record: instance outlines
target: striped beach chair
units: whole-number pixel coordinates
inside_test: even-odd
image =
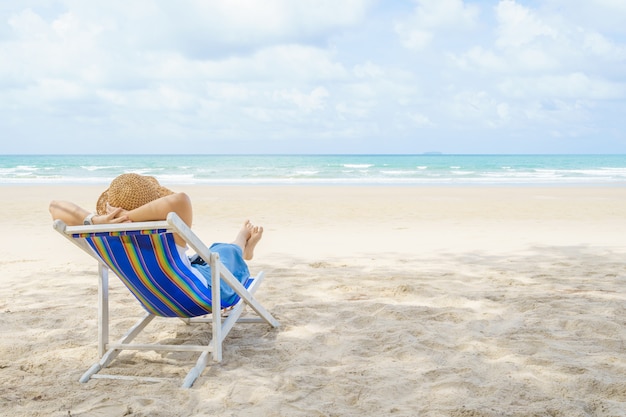
[[[157,378],[145,378],[117,375],[105,375],[98,372],[107,366],[124,350],[138,350],[199,352],[199,358],[184,380],[182,386],[189,389],[207,365],[210,353],[214,362],[222,361],[222,344],[236,322],[261,322],[277,328],[280,324],[253,296],[264,278],[263,272],[241,284],[222,264],[217,253],[212,253],[208,248],[175,213],[170,213],[165,221],[100,225],[68,226],[58,219],[54,223],[55,229],[98,261],[98,335],[98,352],[100,359],[83,374],[79,381],[84,382],[95,378],[161,380]],[[180,318],[187,324],[196,323],[211,323],[212,339],[203,345],[178,344],[142,344],[131,342],[157,316]],[[108,270],[114,272],[146,310],[146,314],[116,343],[109,343]],[[193,250],[210,264],[212,273],[211,291],[204,285],[181,259],[174,240],[174,232],[182,237]],[[229,285],[238,295],[231,304],[223,304],[220,299],[220,286],[223,282]],[[241,317],[247,305],[257,314],[253,317]],[[221,311],[225,308],[229,308],[227,317],[222,317]]]

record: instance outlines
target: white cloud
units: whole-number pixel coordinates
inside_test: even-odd
[[[490,124],[490,115],[495,114],[498,103],[487,91],[461,91],[453,96],[450,103],[450,107],[455,118],[465,123],[475,121],[484,122]]]
[[[548,75],[544,76],[528,78],[517,77],[507,79],[500,83],[499,88],[501,92],[507,96],[517,98],[540,98],[586,100],[617,100],[626,98],[626,83],[617,83],[600,79],[593,79],[582,73],[571,73],[571,74],[552,76]]]
[[[49,27],[44,20],[30,9],[25,9],[20,12],[10,17],[8,21],[9,26],[11,27],[17,37],[24,39],[46,39],[49,35],[50,32]]]
[[[457,68],[482,74],[493,73],[502,76],[534,77],[561,76],[573,73],[584,73],[594,78],[602,79],[601,73],[613,78],[618,70],[615,64],[623,63],[626,58],[624,45],[611,40],[594,30],[567,21],[550,9],[532,9],[521,5],[512,0],[501,0],[494,9],[496,20],[495,37],[478,45],[474,45],[462,52],[450,52],[446,55]]]
[[[372,101],[360,100],[349,104],[345,102],[338,102],[335,107],[335,110],[340,120],[364,119],[367,117],[374,105]]]
[[[561,61],[559,60],[559,56],[554,56],[554,54],[549,51],[543,50],[540,48],[523,48],[512,54],[507,54],[513,62],[513,68],[516,68],[520,71],[529,72],[539,72],[555,70],[561,68]]]
[[[485,49],[481,46],[475,46],[470,48],[467,52],[460,56],[453,54],[449,55],[452,60],[459,68],[464,69],[478,68],[484,70],[497,73],[504,71],[509,68],[509,63],[502,57],[490,50]]]
[[[448,32],[471,27],[474,25],[478,16],[478,9],[476,6],[465,4],[463,0],[415,0],[416,6],[413,15],[408,18],[397,22],[394,26],[395,31],[399,36],[403,45],[407,48],[417,50],[422,49],[429,45],[436,36],[437,30],[444,29]]]
[[[363,64],[357,65],[353,68],[353,72],[356,77],[361,78],[370,78],[372,79],[379,78],[385,75],[385,72],[383,68],[377,65],[372,63],[371,61],[368,61]]]
[[[616,44],[601,34],[596,32],[584,33],[583,47],[594,55],[608,61],[616,61],[618,62],[626,60],[626,46]]]
[[[470,135],[457,133],[473,131],[476,143],[490,135],[503,139],[501,151],[524,132],[536,133],[574,131],[613,134],[626,131],[621,113],[626,112],[626,30],[616,22],[623,13],[626,2],[603,0],[547,0],[537,3],[508,0],[485,2],[454,0],[406,0],[390,2],[379,0],[270,0],[263,2],[248,0],[188,0],[176,3],[160,0],[89,2],[81,0],[33,1],[11,2],[0,10],[0,130],[33,143],[45,137],[71,151],[79,139],[92,138],[91,144],[109,140],[132,152],[141,152],[147,139],[158,152],[169,152],[171,137],[204,147],[221,140],[222,152],[239,151],[238,142],[260,137],[268,141],[247,152],[297,151],[298,141],[307,137],[306,149],[320,152],[345,151],[360,140],[372,146],[359,147],[364,153],[398,149],[410,142],[418,146],[424,130],[449,142],[436,148],[455,152]],[[11,146],[4,140],[0,152]],[[281,148],[287,141],[293,148]]]
[[[402,43],[406,48],[414,50],[419,50],[427,47],[432,41],[435,35],[431,32],[413,28],[409,28],[402,24],[396,25],[396,30],[402,39]]]
[[[427,116],[421,113],[410,113],[408,116],[413,122],[416,126],[423,127],[433,127],[434,125]]]
[[[254,93],[252,89],[240,82],[208,82],[206,92],[208,96],[216,100],[222,100],[233,103],[246,103],[253,99]]]
[[[567,25],[573,28],[584,28],[591,31],[626,34],[626,27],[624,24],[624,16],[626,13],[626,2],[619,0],[542,0],[542,9],[547,14],[556,15],[560,16]]]
[[[518,47],[530,44],[539,41],[544,37],[555,39],[559,36],[558,31],[546,23],[528,8],[522,6],[512,0],[504,0],[499,2],[496,8],[496,13],[499,25],[498,28],[498,38],[495,45],[503,48],[510,47]]]
[[[68,7],[90,23],[106,22],[115,26],[118,34],[125,33],[124,37],[118,36],[114,37],[115,42],[126,43],[139,48],[167,49],[180,51],[193,58],[218,57],[247,52],[252,48],[265,45],[299,41],[311,42],[339,28],[348,27],[357,23],[362,19],[372,0],[348,0],[339,2],[328,0],[303,0],[295,2],[288,0],[268,0],[260,2],[255,0],[189,0],[181,2],[174,2],[159,0],[137,0],[131,1],[111,0],[105,5],[94,6],[81,0],[67,0]]]
[[[509,120],[511,116],[510,105],[507,103],[498,103],[496,107],[496,112],[500,119],[504,121],[508,121]]]
[[[329,92],[324,87],[317,87],[308,93],[303,93],[296,90],[291,90],[287,91],[283,90],[274,92],[273,97],[280,101],[286,101],[295,104],[300,109],[307,113],[318,110],[321,110],[325,108],[325,99],[329,96]]]
[[[65,100],[79,98],[85,94],[85,90],[79,83],[58,79],[40,79],[36,87],[35,85],[29,89],[32,95],[31,99],[40,98],[45,101]]]

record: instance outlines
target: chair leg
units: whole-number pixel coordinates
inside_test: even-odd
[[[195,365],[189,372],[185,378],[180,388],[190,388],[206,367],[208,363],[209,350],[202,352]],[[213,341],[210,342],[213,344]]]
[[[99,274],[98,283],[98,354],[101,359],[104,355],[106,350],[106,346],[109,342],[109,288],[108,269],[104,264],[100,263],[98,265],[98,276]]]
[[[220,311],[214,311],[220,308],[221,304],[220,283],[221,285],[221,262],[219,262],[219,255],[216,253],[211,253],[210,258],[211,271],[212,297],[212,305],[214,306],[212,316],[212,338],[213,348],[212,357],[215,362],[221,362],[222,358],[222,321]]]
[[[102,369],[106,367],[120,354],[123,349],[115,347],[112,347],[106,351],[99,361],[91,366],[81,377],[79,381],[84,383],[88,381],[91,377]],[[127,332],[114,346],[116,346],[129,343],[156,317],[148,312],[144,317],[139,320],[135,325],[130,328]]]

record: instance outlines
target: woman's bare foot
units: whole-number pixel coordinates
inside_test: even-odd
[[[237,235],[235,239],[232,243],[237,245],[244,251],[248,241],[251,237],[252,231],[253,226],[249,220],[246,220]]]
[[[251,226],[250,231],[250,236],[246,243],[246,244],[243,250],[244,258],[246,260],[251,260],[254,255],[254,250],[257,244],[262,237],[263,231],[263,227],[259,226]]]

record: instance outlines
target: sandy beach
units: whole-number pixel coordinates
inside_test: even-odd
[[[264,325],[239,325],[226,341],[223,363],[209,366],[189,391],[178,387],[195,360],[192,356],[129,352],[113,363],[116,371],[130,375],[172,377],[159,383],[101,380],[80,384],[77,379],[97,358],[96,263],[55,232],[46,209],[51,198],[67,199],[93,209],[102,186],[2,186],[0,262],[0,414],[10,416],[369,416],[470,417],[529,416],[595,417],[626,416],[626,187],[334,187],[298,186],[266,187],[172,186],[191,195],[195,209],[194,230],[205,242],[230,241],[245,218],[266,227],[264,237],[249,268],[254,272],[264,270],[268,276],[256,296],[282,323],[276,331]],[[114,339],[143,313],[140,307],[118,280],[112,279],[111,299]],[[206,337],[206,329],[186,326],[178,320],[160,320],[154,325],[156,340]]]

